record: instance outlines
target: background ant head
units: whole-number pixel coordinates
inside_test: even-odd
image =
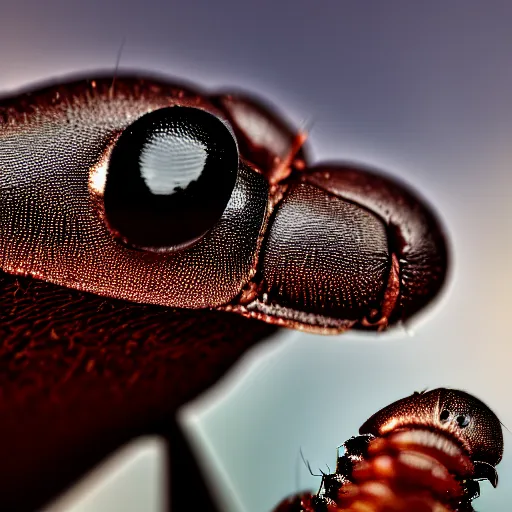
[[[417,393],[393,403],[379,411],[368,419],[360,428],[360,434],[372,434],[376,436],[382,436],[398,429],[409,428],[423,428],[446,434],[460,445],[470,457],[473,462],[480,462],[495,466],[501,461],[503,450],[503,437],[500,420],[482,401],[463,391],[441,388],[426,392]]]

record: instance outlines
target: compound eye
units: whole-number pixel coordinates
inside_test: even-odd
[[[461,428],[466,428],[469,424],[471,419],[469,415],[465,414],[467,415],[458,415],[456,418],[457,425]]]
[[[221,218],[234,189],[238,167],[238,153],[236,141],[227,126],[213,114],[198,108],[174,106],[160,109],[144,115],[123,131],[113,148],[108,167],[104,192],[104,207],[108,226],[115,237],[136,248],[158,252],[176,250],[193,244],[211,229]]]
[[[449,411],[445,409],[440,414],[440,418],[441,422],[445,423],[446,422],[450,419],[451,415],[450,411]]]

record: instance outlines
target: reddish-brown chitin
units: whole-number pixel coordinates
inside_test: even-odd
[[[159,433],[171,444],[172,509],[188,509],[190,495],[182,493],[192,478],[198,491],[194,498],[196,508],[213,509],[212,503],[199,492],[201,479],[192,468],[193,458],[182,453],[183,443],[175,423],[175,410],[215,383],[248,348],[280,326],[326,333],[340,332],[349,328],[380,329],[414,316],[437,296],[446,275],[446,246],[440,223],[422,198],[401,183],[360,166],[332,163],[312,166],[302,145],[305,137],[262,102],[245,94],[211,94],[196,87],[137,77],[119,77],[58,84],[3,99],[0,103],[0,440],[0,509],[21,511],[37,509],[116,448],[139,435]],[[232,198],[219,222],[195,244],[180,251],[150,252],[132,247],[109,229],[102,196],[112,151],[122,132],[144,114],[173,105],[206,109],[230,123],[240,151],[240,165]],[[267,322],[248,321],[243,315]]]
[[[316,332],[335,333],[351,328],[380,329],[413,316],[437,295],[445,279],[447,258],[445,241],[439,222],[421,196],[392,179],[358,166],[335,163],[311,165],[302,146],[306,137],[259,101],[244,94],[215,95],[154,80],[118,78],[113,86],[110,79],[69,83],[0,102],[0,164],[2,171],[0,175],[0,268],[7,273],[31,276],[66,287],[132,302],[184,308],[218,308],[280,325]],[[241,155],[238,176],[230,201],[217,225],[193,243],[154,252],[133,245],[108,224],[102,199],[112,151],[124,131],[146,114],[172,106],[187,106],[209,111],[229,123]]]
[[[278,505],[274,512],[333,512],[337,511],[356,512],[473,512],[472,501],[479,496],[479,480],[488,479],[494,487],[498,484],[495,467],[502,459],[503,443],[501,425],[494,413],[482,402],[465,392],[447,389],[437,389],[429,392],[418,393],[394,403],[375,414],[360,429],[360,436],[352,438],[344,444],[344,453],[338,457],[335,473],[323,475],[320,491],[314,495],[307,493],[288,498]]]

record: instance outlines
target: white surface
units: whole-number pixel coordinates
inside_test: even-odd
[[[76,485],[44,510],[44,512],[151,512],[164,512],[166,500],[164,489],[166,478],[165,472],[166,464],[164,442],[156,437],[140,438],[140,439],[127,445],[114,454],[87,475]]]

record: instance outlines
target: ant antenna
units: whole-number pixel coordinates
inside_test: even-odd
[[[312,471],[309,461],[306,461],[301,448],[300,449],[300,455],[302,459],[303,462],[312,476],[318,477],[322,477],[322,479],[325,475],[325,474],[320,468],[319,470],[321,474],[314,474]]]
[[[120,62],[123,51],[126,41],[126,36],[123,37],[123,38],[117,54],[116,62],[111,85],[109,91],[109,98],[112,99],[114,91],[114,88],[118,73],[120,64]]]

